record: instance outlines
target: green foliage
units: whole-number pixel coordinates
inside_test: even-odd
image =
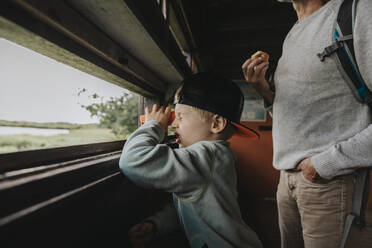
[[[95,124],[77,124],[61,122],[46,122],[42,123],[36,122],[18,121],[14,121],[0,120],[0,126],[21,127],[37,128],[56,129],[66,129],[73,130],[71,129],[91,128],[95,128],[98,126]]]
[[[15,152],[29,150],[48,148],[67,146],[85,144],[103,142],[118,140],[118,138],[112,133],[110,129],[96,128],[82,128],[80,129],[74,129],[70,130],[69,134],[62,134],[51,136],[41,136],[20,134],[14,135],[0,135],[0,154],[3,153]]]
[[[122,138],[126,138],[132,132],[137,129],[138,125],[138,110],[139,96],[128,93],[124,93],[121,97],[117,98],[111,97],[109,101],[105,102],[96,103],[86,106],[81,106],[90,112],[92,116],[96,116],[99,120],[102,127],[111,129],[114,134],[118,137]],[[96,94],[91,96],[95,99],[100,97]]]

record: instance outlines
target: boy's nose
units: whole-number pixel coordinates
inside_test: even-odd
[[[174,119],[171,124],[171,126],[174,130],[177,126],[177,119]]]

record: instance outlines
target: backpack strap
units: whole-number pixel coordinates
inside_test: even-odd
[[[356,97],[358,101],[362,102],[368,105],[370,110],[372,111],[372,94],[366,85],[360,73],[355,57],[353,38],[353,34],[357,0],[344,0],[340,7],[336,21],[333,35],[334,41],[330,46],[326,47],[322,53],[317,54],[319,58],[322,62],[328,57],[335,53],[337,58],[341,64],[344,72],[342,75],[346,74],[349,80],[346,80],[353,93]],[[370,173],[369,168],[358,169],[356,176],[356,181],[353,198],[352,208],[352,212],[346,215],[344,230],[340,246],[341,248],[345,247],[352,225],[354,224],[361,228],[365,227],[365,210],[368,199]]]
[[[364,82],[356,62],[353,40],[353,32],[355,16],[355,9],[357,0],[344,0],[341,5],[337,17],[333,36],[335,41],[330,46],[326,47],[322,53],[318,53],[317,55],[322,62],[328,57],[335,53],[337,54],[337,58],[341,64],[344,72],[349,79],[347,81],[358,101],[365,103],[369,106],[372,112],[372,94]]]
[[[352,212],[346,215],[344,230],[342,237],[340,248],[345,248],[350,232],[351,228],[353,224],[357,225],[360,229],[364,228],[366,224],[365,221],[365,210],[367,205],[370,185],[370,173],[369,169],[360,169],[357,173],[352,206]]]

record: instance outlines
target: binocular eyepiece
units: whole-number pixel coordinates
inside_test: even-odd
[[[171,125],[175,118],[175,112],[173,111],[171,111],[170,116],[168,122],[168,126]],[[143,125],[145,121],[145,115],[140,115],[140,124]]]

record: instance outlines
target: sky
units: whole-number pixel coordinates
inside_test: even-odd
[[[90,113],[79,105],[86,105],[98,101],[89,96],[97,93],[105,101],[112,97],[118,97],[128,91],[120,87],[97,78],[61,63],[4,39],[0,38],[0,120],[21,121],[46,122],[95,123],[99,121],[95,118],[90,117]],[[78,92],[84,89],[88,90],[78,96]]]

